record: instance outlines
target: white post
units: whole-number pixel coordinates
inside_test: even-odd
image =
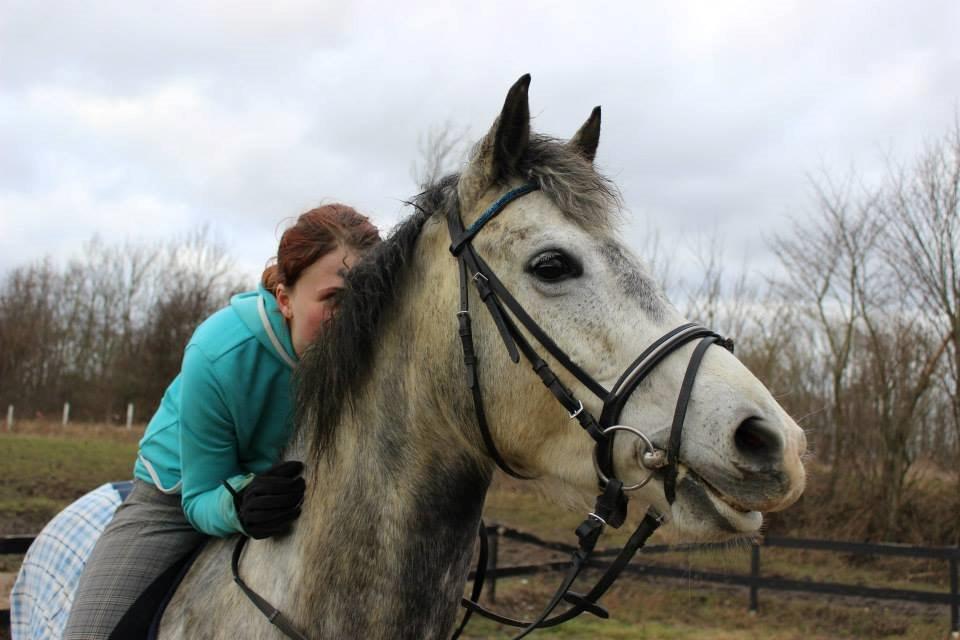
[[[14,405],[10,404],[8,407],[6,421],[7,430],[10,431],[12,428],[14,420]]]
[[[70,405],[69,401],[64,403],[62,418],[62,425],[65,426],[67,425],[69,421],[70,409]]]
[[[131,429],[133,419],[134,411],[134,404],[129,402],[127,406],[126,423],[126,428]]]

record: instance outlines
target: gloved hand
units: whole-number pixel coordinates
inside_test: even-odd
[[[293,521],[299,517],[306,484],[301,476],[304,465],[298,461],[285,461],[277,464],[261,474],[257,474],[249,484],[237,493],[225,480],[223,484],[232,495],[238,518],[243,528],[251,538],[262,539],[286,532]]]

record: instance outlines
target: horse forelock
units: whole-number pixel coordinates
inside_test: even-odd
[[[551,137],[537,134],[531,137],[527,150],[520,162],[520,168],[561,211],[567,217],[590,232],[609,229],[618,222],[622,207],[620,194],[615,184],[597,171],[592,163],[564,142]]]
[[[309,444],[311,455],[318,457],[331,448],[336,427],[345,409],[349,409],[356,400],[356,392],[369,377],[384,316],[404,294],[406,274],[422,230],[428,219],[459,215],[457,188],[459,173],[440,178],[409,202],[414,212],[396,226],[385,240],[376,247],[347,274],[337,312],[303,356],[296,375],[295,440]],[[547,136],[534,135],[518,167],[526,178],[536,183],[540,189],[568,219],[590,231],[607,230],[614,224],[621,209],[619,192],[613,183],[596,171],[591,163],[563,142]]]

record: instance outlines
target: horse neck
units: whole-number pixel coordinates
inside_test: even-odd
[[[445,331],[434,323],[454,323],[455,306],[437,313],[436,286],[427,288],[416,283],[437,282],[417,273],[404,296],[403,308],[393,314],[381,333],[381,342],[368,382],[359,390],[337,426],[334,447],[307,476],[309,490],[293,541],[300,555],[296,569],[299,576],[295,616],[310,629],[323,629],[317,637],[428,638],[445,636],[453,623],[468,571],[485,495],[492,475],[492,464],[468,438],[463,415],[469,415],[468,391],[455,383],[463,378],[462,364],[456,354],[455,323]]]

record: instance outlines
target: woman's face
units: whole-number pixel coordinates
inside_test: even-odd
[[[356,261],[356,255],[340,246],[319,259],[303,271],[293,287],[277,286],[277,302],[282,314],[287,320],[290,328],[293,346],[297,355],[301,356],[309,344],[316,338],[324,323],[332,314],[335,308],[336,296],[343,287],[343,277]]]

